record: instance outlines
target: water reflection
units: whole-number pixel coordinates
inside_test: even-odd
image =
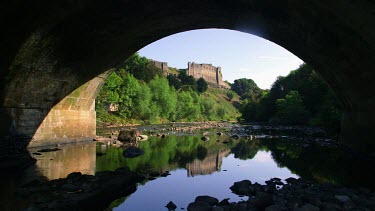
[[[147,181],[139,186],[137,191],[132,195],[117,201],[113,206],[129,210],[140,210],[139,204],[144,205],[143,210],[164,210],[164,206],[170,199],[180,206],[186,206],[188,202],[194,201],[196,195],[210,195],[221,199],[230,197],[233,201],[241,200],[228,189],[236,181],[247,179],[261,183],[273,177],[279,177],[283,179],[292,176],[296,177],[300,176],[306,179],[312,179],[319,182],[339,183],[354,186],[362,186],[374,188],[373,179],[375,175],[372,169],[374,165],[373,161],[363,160],[344,150],[327,145],[322,146],[319,142],[311,142],[307,143],[300,140],[288,138],[270,139],[259,139],[249,140],[245,139],[235,140],[227,136],[219,136],[211,130],[210,141],[201,141],[201,134],[191,135],[170,135],[164,139],[157,137],[150,137],[147,141],[139,142],[138,147],[145,151],[144,155],[131,159],[122,157],[123,149],[101,144],[90,143],[66,145],[61,146],[61,151],[42,153],[42,156],[35,155],[38,159],[37,163],[34,168],[29,169],[23,178],[30,180],[34,177],[40,177],[44,179],[54,179],[66,177],[69,173],[79,171],[85,174],[92,174],[107,170],[114,170],[120,167],[127,166],[133,171],[158,178],[152,181]],[[146,206],[144,202],[145,198],[153,200]],[[166,177],[159,177],[167,172],[172,174]],[[39,149],[33,149],[34,153]]]
[[[68,174],[74,172],[81,172],[84,174],[94,175],[96,166],[96,152],[95,143],[89,142],[91,143],[82,143],[62,145],[58,147],[62,150],[57,151],[42,153],[42,155],[34,155],[37,159],[37,161],[34,169],[32,168],[27,170],[27,174],[35,174],[35,172],[40,175],[47,178],[49,180],[63,178],[67,177]],[[38,153],[36,152],[42,148],[35,148],[31,149],[31,153]]]

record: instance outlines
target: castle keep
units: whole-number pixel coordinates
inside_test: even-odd
[[[192,76],[196,79],[202,78],[206,80],[210,85],[217,87],[230,89],[230,87],[227,83],[223,82],[222,78],[221,67],[216,67],[211,64],[197,64],[193,62],[188,62],[188,67],[187,74]]]

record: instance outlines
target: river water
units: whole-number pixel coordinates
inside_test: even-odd
[[[164,206],[170,201],[174,202],[179,209],[184,208],[199,195],[207,195],[215,197],[221,200],[227,198],[234,202],[248,199],[243,197],[233,194],[229,188],[234,182],[246,179],[263,184],[267,180],[274,177],[285,179],[289,177],[310,179],[320,182],[336,183],[354,186],[362,186],[371,187],[374,174],[368,171],[371,165],[363,161],[357,161],[345,151],[337,149],[336,145],[326,141],[310,141],[315,139],[311,138],[306,141],[304,137],[309,136],[300,132],[291,131],[286,136],[284,131],[269,131],[273,136],[265,136],[265,131],[252,132],[259,135],[248,138],[233,139],[228,134],[228,128],[218,128],[186,134],[182,133],[170,134],[163,138],[151,135],[148,140],[137,143],[137,147],[145,151],[144,155],[134,158],[126,158],[122,156],[123,149],[100,143],[90,142],[65,145],[59,146],[61,150],[37,154],[38,149],[30,149],[37,161],[36,165],[30,168],[18,179],[17,183],[26,183],[34,179],[45,180],[64,178],[71,172],[79,172],[92,175],[98,172],[115,169],[126,166],[135,172],[143,174],[149,179],[138,185],[137,191],[129,196],[115,200],[108,209],[121,210],[167,210]],[[201,141],[202,133],[208,133],[209,141]],[[225,135],[217,135],[218,131],[223,132]],[[138,128],[142,130],[147,128]]]

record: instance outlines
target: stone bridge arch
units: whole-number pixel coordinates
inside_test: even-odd
[[[139,49],[159,39],[175,33],[194,29],[221,28],[251,33],[271,41],[287,49],[314,67],[334,90],[341,103],[344,110],[341,135],[343,140],[364,150],[372,152],[375,147],[375,99],[374,94],[375,74],[372,63],[375,59],[375,2],[367,0],[360,1],[286,0],[275,1],[267,0],[190,0],[186,1],[148,0],[122,0],[104,1],[94,0],[74,1],[70,0],[56,1],[39,0],[35,1],[16,0],[0,2],[0,23],[4,30],[0,35],[0,113],[2,117],[0,129],[0,136],[8,138],[20,133],[33,134],[53,107],[67,103],[72,95],[83,102],[87,100],[86,108],[90,109],[89,100],[96,96],[91,79],[100,80],[100,75],[119,64]],[[83,104],[72,103],[70,108],[72,112],[84,108]]]

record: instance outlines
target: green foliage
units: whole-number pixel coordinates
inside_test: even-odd
[[[290,91],[286,96],[286,97],[282,99],[278,99],[276,102],[277,107],[277,111],[273,119],[271,119],[271,122],[283,123],[284,124],[307,124],[310,115],[309,113],[305,108],[302,100],[301,97],[297,91]]]
[[[293,71],[287,77],[278,77],[272,86],[270,91],[264,91],[260,94],[260,98],[257,102],[247,97],[244,101],[241,111],[243,120],[248,121],[271,121],[275,123],[302,124],[307,124],[324,127],[329,133],[333,135],[338,133],[342,112],[337,100],[330,88],[310,66],[303,64],[298,69]]]
[[[226,93],[226,97],[227,96],[229,101],[230,101],[234,98],[235,94],[236,93],[230,90]]]
[[[197,90],[200,94],[201,93],[205,92],[208,88],[208,83],[203,78],[199,78],[196,83],[197,83]]]
[[[172,116],[176,109],[177,96],[175,90],[169,86],[168,80],[165,78],[160,78],[156,76],[153,80],[150,81],[149,86],[152,91],[153,95],[152,96],[152,102],[154,111],[159,113],[159,116],[167,119]]]
[[[179,90],[181,88],[182,84],[180,80],[174,75],[168,75],[167,78],[168,81],[170,86],[172,86],[177,90]]]
[[[257,101],[260,96],[261,92],[261,90],[257,85],[252,79],[240,78],[242,79],[239,79],[235,80],[233,84],[231,84],[231,89],[239,95],[240,95],[241,99],[250,99],[253,101]]]
[[[152,80],[155,76],[162,77],[163,75],[163,71],[158,68],[151,63],[149,61],[146,57],[141,57],[137,52],[130,57],[121,65],[120,69],[124,69],[128,72],[132,74],[136,78],[139,80],[144,80],[142,81],[148,82]]]
[[[235,119],[239,116],[238,111],[222,97],[218,97],[216,92],[207,93],[207,82],[203,79],[196,81],[194,77],[186,75],[186,70],[181,70],[179,76],[171,75],[165,77],[152,69],[147,59],[136,54],[131,57],[118,69],[113,72],[108,78],[96,99],[96,106],[98,123],[104,122],[123,123],[159,123],[165,121],[193,121]],[[106,111],[106,106],[111,103],[118,104],[118,111],[110,112]],[[199,95],[198,91],[203,94]],[[147,74],[149,70],[151,74]]]
[[[182,85],[181,89],[185,90],[189,90],[190,89],[194,91],[198,91],[197,84],[197,82],[193,76],[187,75],[187,71],[185,70],[181,70],[179,76],[178,74],[178,79],[180,80]]]

